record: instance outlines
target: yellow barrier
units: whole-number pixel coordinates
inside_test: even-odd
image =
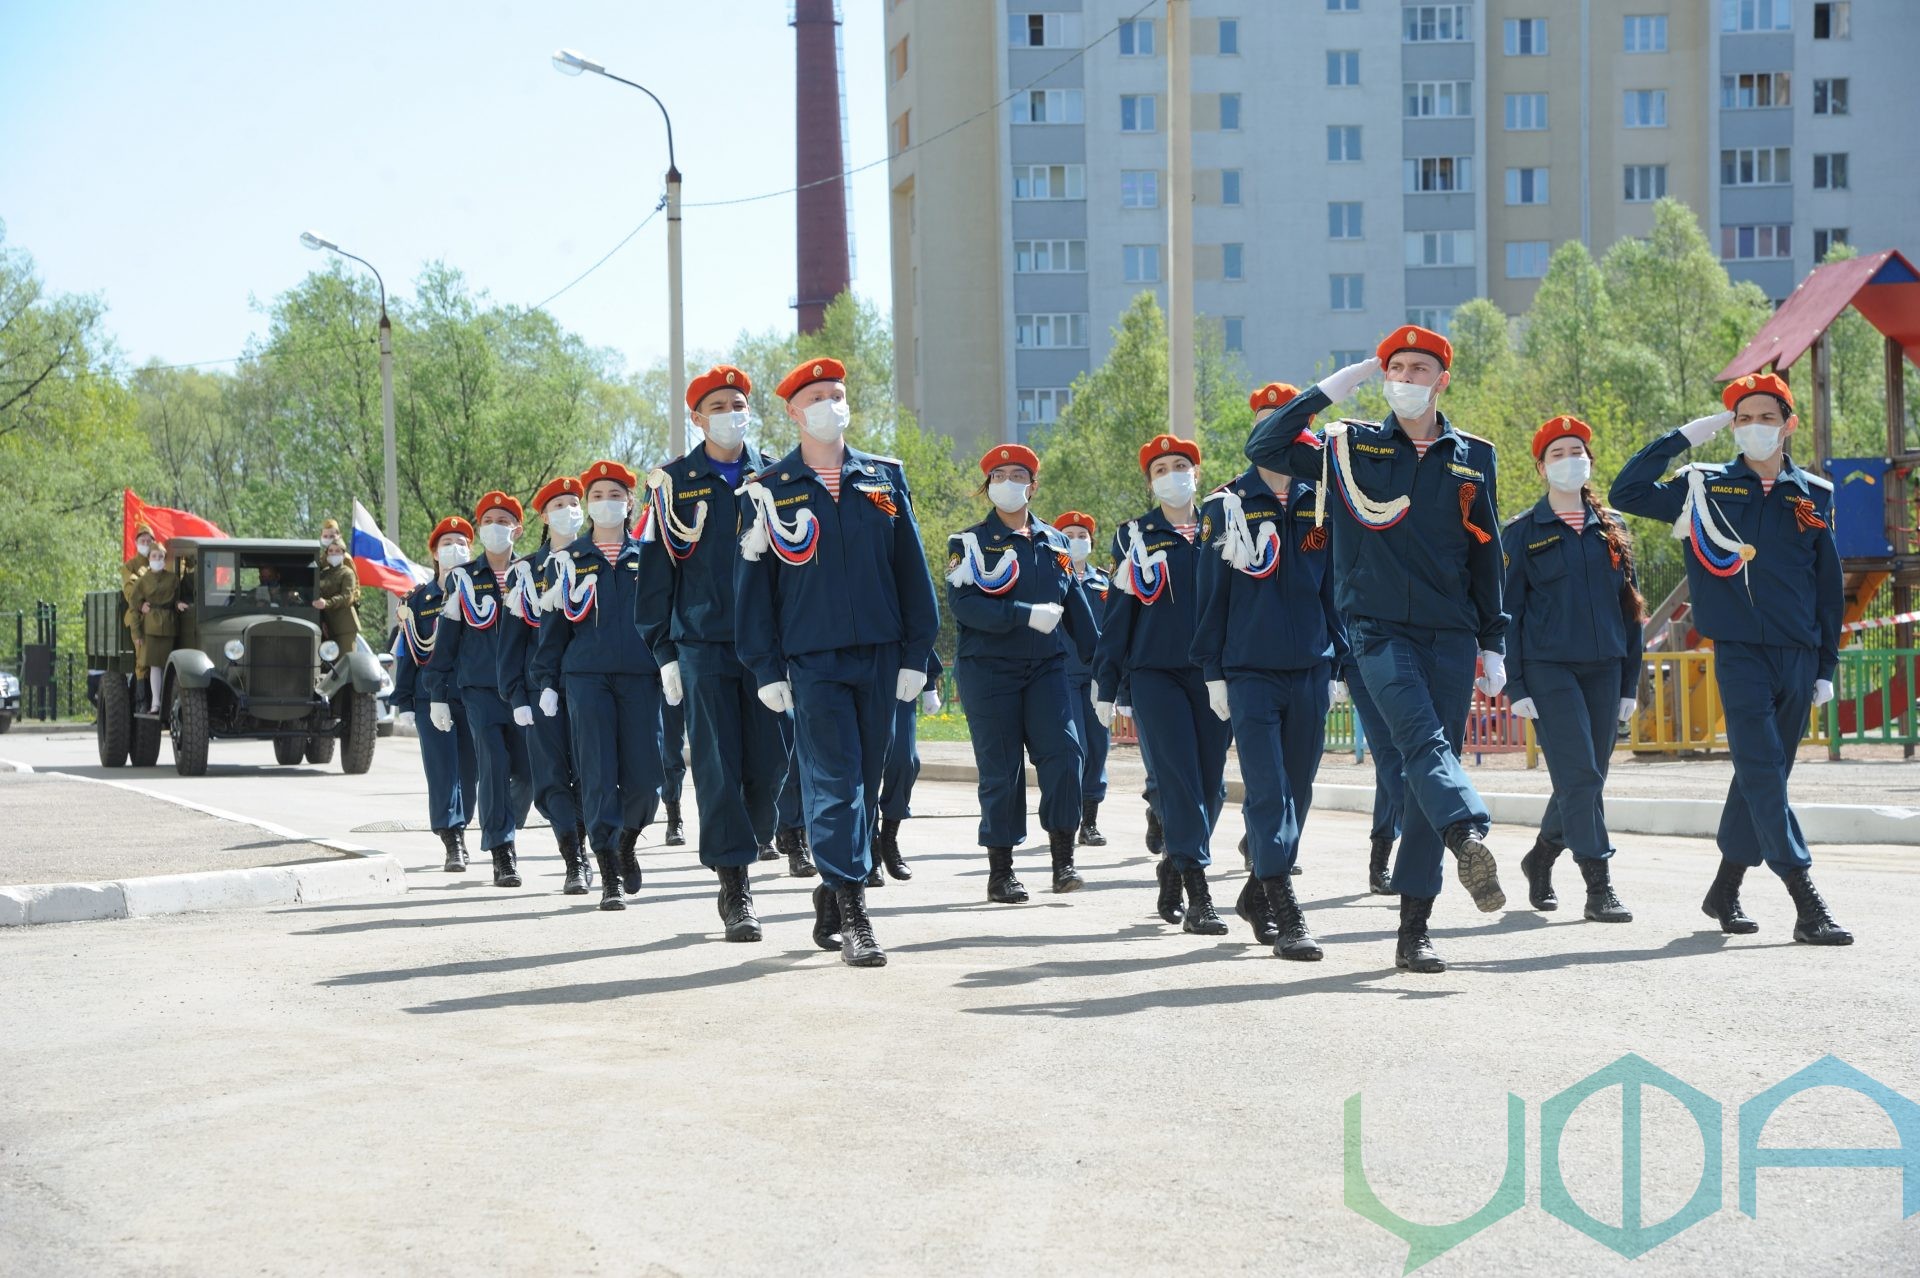
[[[1644,654],[1640,705],[1631,719],[1626,749],[1638,753],[1680,753],[1724,751],[1728,746],[1712,650]],[[1801,740],[1815,744],[1830,744],[1820,710],[1810,711],[1808,730]]]

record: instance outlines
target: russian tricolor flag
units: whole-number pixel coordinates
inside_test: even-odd
[[[380,588],[404,598],[416,586],[433,580],[433,571],[410,560],[397,545],[383,534],[368,511],[356,500],[353,505],[351,552],[358,580],[362,585]]]

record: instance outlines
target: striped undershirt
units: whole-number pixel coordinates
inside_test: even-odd
[[[814,472],[821,482],[827,489],[831,497],[837,502],[840,493],[842,474],[839,468],[824,469],[814,468]]]
[[[1409,438],[1416,451],[1417,457],[1423,458],[1437,437],[1424,439]]]
[[[1197,522],[1188,523],[1176,522],[1172,526],[1174,531],[1190,543],[1194,541],[1197,535],[1199,526]]]
[[[1577,532],[1583,531],[1586,521],[1586,512],[1584,508],[1577,509],[1554,512],[1568,527]]]
[[[1775,479],[1762,477],[1761,481],[1763,496],[1770,495],[1771,490],[1776,481]]]
[[[610,563],[617,559],[624,546],[624,538],[609,541],[595,538],[594,544]]]

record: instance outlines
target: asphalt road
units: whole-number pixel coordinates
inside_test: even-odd
[[[1083,854],[1089,889],[1060,899],[1044,891],[1043,852],[1021,855],[1030,905],[987,906],[970,786],[923,784],[904,841],[917,877],[871,893],[889,967],[856,972],[810,946],[805,882],[758,875],[764,944],[719,942],[712,880],[687,849],[646,848],[643,900],[610,915],[557,895],[559,864],[536,833],[528,888],[494,891],[479,874],[442,876],[429,835],[363,828],[418,820],[421,788],[410,741],[384,740],[370,775],[274,767],[264,747],[216,747],[210,777],[128,773],[117,778],[401,855],[411,871],[406,898],[13,930],[0,935],[0,1272],[25,1274],[452,1273],[1400,1273],[1408,1245],[1349,1206],[1348,1145],[1387,1209],[1431,1225],[1514,1204],[1418,1271],[1431,1275],[1920,1273],[1920,1220],[1901,1221],[1901,1172],[1891,1167],[1758,1170],[1756,1218],[1740,1212],[1739,1105],[1831,1052],[1893,1091],[1902,1120],[1920,1094],[1914,991],[1920,948],[1909,915],[1920,863],[1912,849],[1854,847],[1818,854],[1818,881],[1860,943],[1839,951],[1792,945],[1786,893],[1763,872],[1749,881],[1759,935],[1724,939],[1696,910],[1714,855],[1701,841],[1622,837],[1617,879],[1636,923],[1584,924],[1567,866],[1560,913],[1479,915],[1451,883],[1436,912],[1436,942],[1454,967],[1436,978],[1393,971],[1391,903],[1364,895],[1364,823],[1334,812],[1310,820],[1300,888],[1328,957],[1316,966],[1280,962],[1247,935],[1199,939],[1158,923],[1138,804],[1117,798],[1102,815],[1113,845]],[[1630,1261],[1542,1205],[1542,1122],[1552,1098],[1630,1053],[1665,1071],[1718,1128],[1712,1174],[1690,1111],[1653,1086],[1602,1089],[1555,1129],[1552,1184],[1601,1222],[1663,1221],[1701,1188],[1704,1217]],[[1828,1087],[1791,1100],[1764,1129],[1767,1146],[1892,1146],[1895,1125],[1859,1095]],[[0,757],[84,768],[90,741],[11,734]],[[1236,812],[1220,831],[1215,895],[1230,904],[1239,884]],[[1513,1105],[1520,1107],[1520,1194],[1499,1199]],[[1494,835],[1512,900],[1529,831]],[[1348,1142],[1343,1117],[1357,1096],[1364,1129]]]

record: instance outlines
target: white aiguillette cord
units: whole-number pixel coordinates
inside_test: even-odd
[[[695,521],[689,526],[679,518],[673,506],[673,492],[670,477],[664,468],[656,468],[648,473],[647,482],[650,489],[661,490],[664,500],[660,503],[665,529],[677,541],[684,543],[696,542],[702,534],[708,511],[708,503],[704,501],[697,503]]]
[[[1333,463],[1338,465],[1341,482],[1349,501],[1362,524],[1376,530],[1392,524],[1410,508],[1410,497],[1402,495],[1383,502],[1372,498],[1362,490],[1353,476],[1349,444],[1351,422],[1342,422],[1350,428],[1327,440],[1323,433],[1321,478],[1315,494],[1314,525],[1319,528],[1324,522],[1325,506],[1329,475],[1329,454],[1333,454]]]

